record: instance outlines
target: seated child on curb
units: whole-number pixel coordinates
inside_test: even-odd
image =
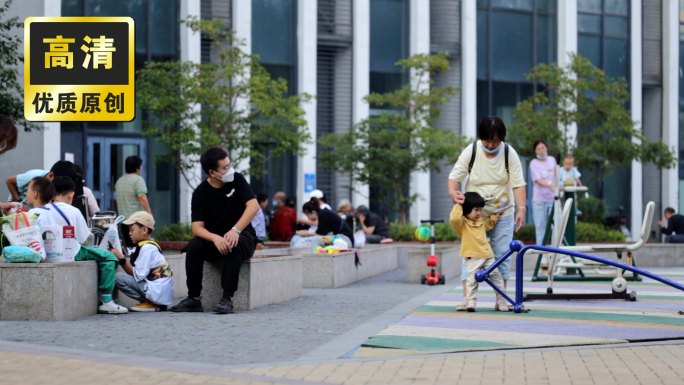
[[[99,288],[101,296],[101,303],[98,309],[99,314],[120,314],[127,313],[128,309],[115,303],[112,299],[112,294],[115,287],[115,275],[119,260],[110,252],[93,247],[87,246],[87,240],[90,233],[83,215],[78,209],[71,205],[73,200],[75,187],[73,181],[68,177],[58,177],[53,180],[55,195],[53,203],[39,202],[48,209],[47,212],[54,224],[62,226],[73,226],[77,243],[75,261],[93,260],[97,262],[98,270]],[[31,186],[37,189],[40,185],[34,182]]]
[[[465,258],[468,276],[467,285],[468,300],[466,311],[475,312],[478,287],[478,283],[475,278],[475,272],[484,270],[491,266],[495,261],[493,250],[487,240],[486,232],[494,227],[503,211],[492,215],[483,221],[481,217],[485,202],[483,198],[476,192],[468,192],[464,194],[465,200],[462,206],[457,204],[453,207],[450,217],[450,223],[462,239],[460,256]],[[495,268],[489,275],[490,280],[501,290],[505,290],[502,276]],[[495,310],[508,311],[508,306],[505,300],[500,294],[496,293],[497,300],[495,306]]]
[[[163,310],[173,302],[173,280],[171,270],[158,244],[151,240],[151,234],[154,229],[155,221],[152,215],[145,211],[139,211],[134,213],[122,223],[129,226],[129,234],[132,240],[137,245],[129,263],[119,250],[110,247],[111,252],[118,258],[120,264],[126,273],[116,273],[116,287],[127,296],[140,302],[140,304],[130,308],[131,311],[142,312],[153,312]]]

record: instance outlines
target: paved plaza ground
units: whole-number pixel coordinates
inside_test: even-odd
[[[654,281],[629,282],[629,290],[637,290],[639,301],[533,301],[525,304],[533,311],[525,314],[493,313],[494,292],[483,286],[477,313],[455,312],[454,305],[461,300],[460,281],[454,280],[445,285],[432,287],[406,283],[407,270],[399,269],[340,289],[305,289],[303,298],[232,315],[157,313],[89,317],[67,322],[0,322],[0,384],[118,383],[219,384],[278,383],[289,384],[342,383],[351,384],[468,383],[497,384],[549,383],[554,384],[684,384],[684,314],[684,294]],[[566,292],[609,292],[609,282],[558,282],[555,289]],[[681,283],[684,279],[684,269],[649,269]],[[525,282],[525,291],[544,292],[546,284]]]

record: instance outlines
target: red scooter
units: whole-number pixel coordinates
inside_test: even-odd
[[[427,262],[427,266],[431,268],[430,272],[426,275],[422,275],[421,280],[421,284],[435,285],[436,284],[445,284],[445,277],[440,273],[435,271],[435,267],[437,266],[438,262],[438,258],[435,252],[435,245],[436,241],[435,238],[434,223],[443,223],[445,220],[421,220],[421,224],[424,223],[430,223],[431,231],[431,237],[429,241],[431,245],[431,252],[428,258]]]

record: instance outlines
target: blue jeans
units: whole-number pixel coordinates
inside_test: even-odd
[[[496,258],[498,258],[509,250],[511,241],[513,240],[513,235],[515,227],[515,215],[511,215],[500,218],[494,228],[487,233],[487,234],[490,239],[490,243]],[[510,277],[510,257],[498,266],[498,271],[506,282]],[[467,281],[467,270],[465,258],[463,258],[462,273],[462,281]]]
[[[682,234],[670,234],[672,235],[667,235],[664,242],[667,243],[684,243],[684,235]]]
[[[542,244],[549,216],[553,207],[553,202],[540,202],[536,201],[532,203],[533,209],[533,219],[535,227],[536,239],[536,244],[540,245]],[[550,240],[553,241],[552,237]]]

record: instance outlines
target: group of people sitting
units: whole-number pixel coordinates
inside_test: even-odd
[[[130,236],[135,245],[135,249],[129,261],[121,251],[111,246],[106,250],[88,244],[91,232],[87,222],[87,211],[84,206],[90,205],[90,199],[74,199],[83,197],[82,175],[74,164],[68,161],[57,161],[50,171],[34,170],[8,178],[11,199],[19,202],[0,202],[0,208],[7,213],[20,206],[37,216],[36,225],[41,226],[46,225],[73,226],[76,243],[73,246],[76,261],[96,261],[98,266],[98,284],[101,300],[97,312],[103,314],[118,314],[127,313],[128,309],[118,304],[112,298],[115,287],[134,299],[139,300],[140,304],[131,307],[131,311],[158,311],[172,304],[173,294],[172,273],[158,245],[150,239],[155,226],[155,221],[152,215],[144,211],[134,213],[124,222],[128,227]],[[125,273],[116,273],[117,266],[121,266]]]
[[[302,206],[304,217],[297,218],[296,199],[280,191],[275,194],[273,200],[274,212],[272,218],[269,218],[267,197],[264,193],[256,196],[261,209],[252,223],[257,233],[257,238],[263,239],[267,231],[262,227],[267,227],[271,241],[290,242],[292,247],[313,245],[314,247],[321,244],[320,236],[331,234],[336,235],[347,242],[350,247],[354,244],[354,230],[358,229],[362,233],[366,243],[392,243],[387,224],[378,214],[372,212],[365,206],[361,205],[355,211],[348,199],[343,199],[339,202],[337,212],[333,211],[324,193],[320,190],[316,189],[309,194],[310,200]]]

